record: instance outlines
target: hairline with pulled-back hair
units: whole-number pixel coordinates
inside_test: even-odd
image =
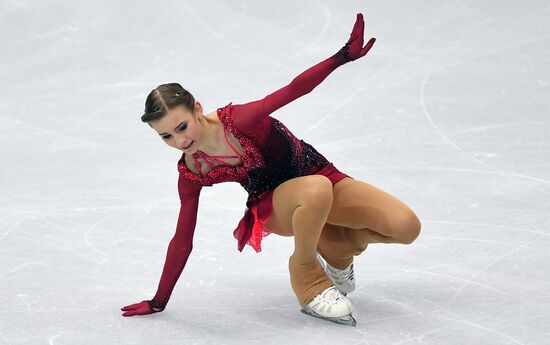
[[[146,99],[144,113],[141,117],[141,122],[148,123],[160,119],[165,116],[168,111],[178,106],[182,106],[194,114],[194,109],[195,99],[191,93],[185,89],[178,83],[168,83],[166,84],[162,84],[150,92]]]

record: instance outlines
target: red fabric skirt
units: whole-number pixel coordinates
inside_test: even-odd
[[[272,198],[273,194],[273,190],[268,192],[262,197],[261,201],[246,210],[244,215],[234,233],[235,238],[239,241],[238,250],[242,251],[244,247],[245,243],[253,247],[256,252],[261,252],[261,240],[272,232],[264,225],[272,212],[273,208]],[[352,177],[340,171],[331,163],[330,163],[323,168],[317,171],[313,171],[308,175],[322,175],[327,177],[331,181],[333,186],[339,181],[346,177]]]

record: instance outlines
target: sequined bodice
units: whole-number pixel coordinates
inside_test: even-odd
[[[222,166],[227,165],[234,167],[239,166],[243,164],[243,153],[238,150],[231,142],[228,137],[227,129],[224,127],[222,127],[224,138],[226,142],[234,153],[233,155],[214,155],[216,156],[209,155],[204,152],[200,150],[196,151],[192,156],[193,161],[195,168],[200,176],[204,177],[209,171],[218,166]],[[198,160],[201,159],[203,163],[202,167]],[[207,169],[203,172],[203,167]]]
[[[231,156],[224,156],[212,157],[203,152],[195,153],[194,161],[198,174],[192,172],[186,164],[184,155],[178,164],[178,168],[183,177],[197,184],[205,186],[210,186],[217,183],[233,181],[242,185],[249,195],[249,202],[258,202],[265,193],[272,190],[285,181],[295,177],[306,175],[327,165],[329,162],[310,145],[294,136],[289,129],[279,121],[267,116],[264,123],[259,126],[254,137],[250,137],[244,134],[235,126],[232,112],[233,108],[231,104],[217,110],[218,117],[227,131],[233,134],[243,148],[244,154],[240,154],[226,137],[226,141],[237,155]],[[197,160],[202,157],[210,169],[203,175]],[[225,158],[239,158],[243,161],[241,165],[234,166],[223,160]]]
[[[195,166],[199,174],[197,174],[190,170],[185,161],[185,153],[178,163],[178,171],[191,181],[204,186],[210,186],[216,183],[227,182],[231,181],[241,183],[246,177],[249,170],[264,166],[264,161],[257,147],[253,144],[252,140],[235,128],[233,124],[233,120],[229,111],[230,103],[227,107],[217,109],[217,115],[224,127],[224,134],[227,142],[236,155],[232,156],[210,156],[201,151],[197,151],[194,155]],[[238,152],[227,138],[226,131],[229,131],[237,140],[243,149],[243,155]],[[210,169],[204,174],[203,174],[197,161],[200,157],[208,164]],[[224,160],[228,158],[240,158],[240,164],[233,165]],[[214,162],[221,163],[215,166]]]

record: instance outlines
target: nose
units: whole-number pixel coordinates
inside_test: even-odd
[[[180,136],[176,137],[176,144],[178,148],[183,150],[186,147],[191,143],[191,140],[189,140],[183,136]]]

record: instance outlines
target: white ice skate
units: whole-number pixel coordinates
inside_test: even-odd
[[[350,292],[354,291],[355,287],[355,280],[354,276],[353,263],[350,264],[346,269],[342,270],[333,267],[326,262],[324,260],[318,253],[317,258],[321,265],[333,282],[336,287],[342,294],[346,296]]]
[[[320,293],[300,311],[303,313],[315,317],[340,324],[352,326],[356,326],[356,321],[351,314],[353,310],[352,303],[333,286],[331,286]]]

